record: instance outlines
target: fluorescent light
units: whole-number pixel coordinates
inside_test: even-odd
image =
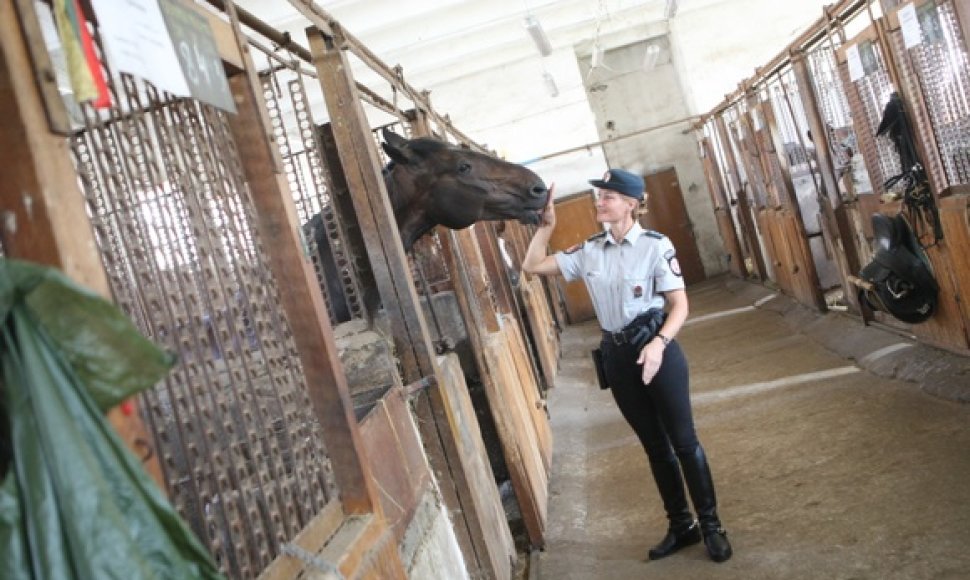
[[[554,77],[547,71],[543,73],[543,78],[546,89],[550,97],[557,97],[559,93]]]
[[[650,71],[656,66],[661,50],[657,44],[649,44],[646,48],[641,67],[645,71]]]
[[[604,52],[601,46],[594,44],[592,48],[591,57],[591,67],[595,68],[599,67],[603,65],[603,60]]]
[[[552,47],[539,21],[533,15],[528,15],[525,19],[525,27],[532,38],[540,54],[544,57],[549,56],[552,52]]]

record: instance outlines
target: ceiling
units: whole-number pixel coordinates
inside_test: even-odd
[[[418,89],[431,88],[457,78],[527,59],[542,58],[525,25],[526,16],[532,15],[539,21],[554,51],[573,50],[588,55],[595,44],[604,50],[643,39],[644,30],[653,29],[666,20],[668,11],[674,14],[695,10],[727,0],[343,0],[315,0],[315,4],[335,17],[342,25],[388,65],[402,65],[406,80]],[[237,4],[278,30],[288,32],[300,45],[307,46],[304,30],[310,24],[291,3],[283,0],[237,0]]]

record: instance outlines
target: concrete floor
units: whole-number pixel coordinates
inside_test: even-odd
[[[735,550],[734,558],[722,565],[710,562],[701,543],[660,561],[646,561],[646,550],[663,536],[667,525],[641,446],[620,415],[609,392],[596,389],[588,352],[599,338],[594,322],[573,326],[563,331],[561,372],[548,400],[555,442],[551,477],[547,544],[529,576],[546,579],[641,579],[650,578],[801,579],[970,578],[970,405],[964,404],[970,397],[970,359],[936,351],[837,313],[818,315],[763,287],[731,278],[720,278],[689,289],[691,317],[679,337],[691,362],[695,420],[710,461],[719,497],[720,513]]]

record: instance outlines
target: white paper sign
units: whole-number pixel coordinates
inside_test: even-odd
[[[128,73],[151,82],[159,89],[180,96],[190,96],[190,91],[157,0],[93,0],[93,5],[100,27],[100,32],[104,41],[109,60],[117,71]]]
[[[859,80],[865,76],[864,68],[860,56],[858,46],[857,44],[853,44],[846,49],[847,61],[850,79],[852,81]]]
[[[915,47],[922,43],[922,32],[914,3],[908,3],[897,12],[904,41],[904,45],[907,49]]]

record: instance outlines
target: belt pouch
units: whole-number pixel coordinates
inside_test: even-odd
[[[603,353],[600,347],[591,351],[591,353],[600,389],[608,389],[609,387],[606,376]]]

